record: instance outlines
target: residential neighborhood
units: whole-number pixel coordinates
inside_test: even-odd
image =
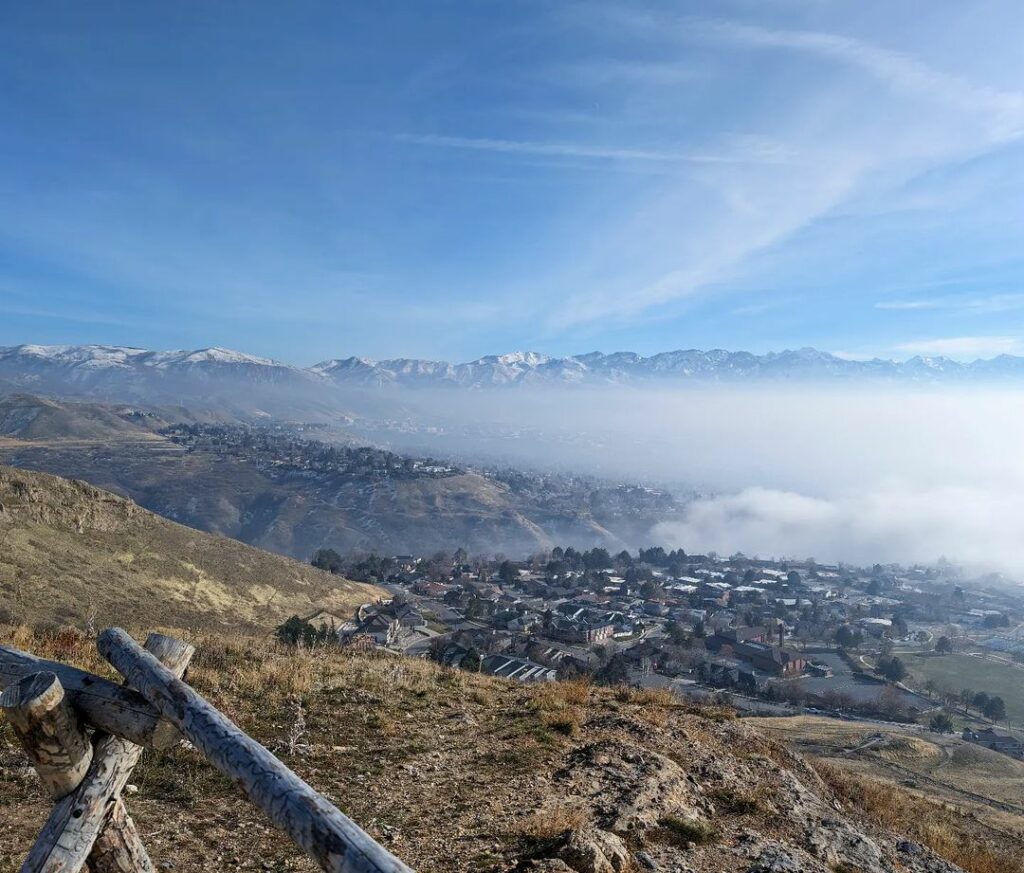
[[[600,548],[584,551],[561,547],[519,562],[504,558],[472,558],[463,550],[426,557],[343,556],[321,549],[313,563],[359,580],[377,582],[392,598],[361,607],[355,616],[341,617],[317,613],[302,620],[343,645],[372,647],[525,682],[543,682],[586,675],[599,682],[668,688],[685,697],[727,699],[733,707],[752,712],[826,712],[844,716],[908,722],[919,721],[951,706],[964,722],[964,739],[1021,756],[1019,741],[1003,742],[984,732],[1007,717],[1002,699],[992,708],[990,689],[955,687],[911,674],[965,649],[1013,664],[1024,659],[1023,600],[996,578],[983,585],[950,566],[923,567],[823,565],[810,560],[767,560],[743,556],[691,555],[658,547],[613,555]]]

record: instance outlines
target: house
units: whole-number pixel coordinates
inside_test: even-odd
[[[702,682],[717,688],[734,688],[744,693],[751,694],[757,694],[759,684],[755,673],[735,663],[725,660],[709,659],[699,663],[695,669],[696,674]]]
[[[392,645],[399,634],[400,628],[399,622],[390,616],[380,613],[373,613],[354,622],[342,629],[339,635],[343,642],[358,647],[386,647]]]
[[[727,627],[718,629],[706,640],[705,645],[710,651],[718,651],[724,648],[730,648],[737,643],[752,642],[763,643],[767,641],[769,631],[764,627]]]
[[[790,677],[802,674],[807,667],[808,661],[806,657],[795,650],[753,642],[742,642],[732,645],[732,651],[735,656],[751,664],[754,668],[773,675]]]
[[[556,681],[557,676],[556,670],[522,658],[517,658],[499,654],[494,654],[484,658],[482,662],[482,670],[489,674],[527,683]]]
[[[962,734],[962,739],[967,741],[1004,754],[1019,758],[1024,757],[1024,742],[1011,736],[999,734],[990,727],[980,731],[972,731],[966,728]]]
[[[518,614],[506,621],[505,625],[508,630],[517,633],[528,633],[540,627],[543,620],[542,616],[535,613],[525,612],[521,615]]]
[[[422,559],[410,555],[396,555],[393,559],[399,571],[405,573],[414,573]]]
[[[467,646],[462,645],[453,641],[449,641],[443,648],[438,648],[435,658],[438,662],[452,668],[458,668],[470,650]]]
[[[549,630],[549,634],[553,637],[568,642],[575,642],[596,643],[604,641],[612,637],[615,632],[615,625],[610,623],[589,620],[583,616],[572,618],[568,617],[558,618],[554,621]]]
[[[443,598],[450,589],[450,586],[440,582],[432,581],[425,579],[417,579],[412,586],[412,590],[419,595],[431,598]]]
[[[397,601],[391,601],[393,602],[382,610],[382,614],[389,615],[397,621],[401,627],[416,629],[426,627],[426,620],[420,611],[409,603],[401,603]]]

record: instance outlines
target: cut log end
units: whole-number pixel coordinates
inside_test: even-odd
[[[0,696],[0,708],[7,710],[23,710],[40,713],[55,709],[64,698],[64,691],[55,673],[48,671],[40,671],[24,677],[6,688]]]
[[[66,697],[59,679],[53,672],[41,671],[24,677],[6,688],[0,697],[0,704],[48,792],[57,800],[75,789],[86,775],[92,760],[92,747]]]
[[[98,730],[121,737],[143,746],[166,745],[163,735],[168,728],[161,726],[160,714],[136,692],[131,689],[66,664],[41,659],[0,643],[0,689],[4,689],[23,678],[39,671],[48,671],[56,674],[70,703],[83,722]]]

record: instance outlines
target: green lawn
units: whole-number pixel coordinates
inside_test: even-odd
[[[927,679],[933,679],[940,687],[953,689],[958,692],[965,687],[976,691],[984,691],[990,695],[998,695],[1003,698],[1010,719],[1017,724],[1024,722],[1024,669],[964,654],[936,655],[902,654],[898,656],[903,660],[911,674],[909,680],[914,686],[922,688]]]

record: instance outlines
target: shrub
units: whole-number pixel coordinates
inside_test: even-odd
[[[722,788],[712,792],[711,796],[717,807],[723,812],[735,815],[743,815],[757,813],[763,809],[763,802],[759,795],[730,788]]]
[[[688,819],[672,816],[667,816],[659,819],[660,835],[664,841],[681,848],[687,848],[692,845],[710,842],[716,835],[715,830],[708,824],[696,819]]]
[[[579,732],[583,722],[583,717],[581,711],[573,706],[544,714],[543,721],[545,726],[555,732],[567,736],[573,736]]]

